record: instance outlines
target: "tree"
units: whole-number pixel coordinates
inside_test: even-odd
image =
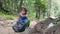
[[[9,11],[4,9],[3,6],[3,4],[0,0],[0,9],[4,11],[6,12],[4,13],[8,13]]]
[[[51,0],[48,0],[48,8],[47,17],[51,16],[50,15],[51,7]]]
[[[35,0],[35,5],[34,5],[36,9],[36,18],[39,19],[41,14],[44,13],[42,14],[44,15],[46,11],[45,12],[46,7],[45,4],[47,3],[43,2],[47,0],[40,1],[42,0]],[[43,13],[41,13],[41,12],[42,12]]]
[[[0,0],[0,10],[2,7],[2,2]]]
[[[23,0],[20,0],[20,10],[23,4]]]
[[[40,8],[41,2],[39,0],[35,0],[35,4],[36,10],[36,18],[39,19],[40,17]]]

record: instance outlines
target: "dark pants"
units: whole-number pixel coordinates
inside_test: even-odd
[[[28,19],[23,19],[25,20],[20,19],[21,24],[22,22],[27,23],[28,21]],[[28,30],[29,28],[27,26],[25,30]]]

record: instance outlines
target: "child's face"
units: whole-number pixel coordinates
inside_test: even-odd
[[[23,14],[25,14],[25,10],[23,8],[21,12]]]

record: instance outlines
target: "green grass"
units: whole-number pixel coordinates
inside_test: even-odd
[[[8,19],[12,19],[10,20],[17,18],[17,16],[9,15],[5,14],[1,12],[0,11],[0,16],[4,17]],[[31,18],[35,18],[35,13],[30,13],[28,16],[29,20]]]
[[[17,16],[12,15],[8,15],[1,12],[0,11],[0,16],[4,17],[8,19],[11,19],[12,20],[17,18]],[[33,13],[29,13],[28,16],[29,19],[35,19],[36,13],[34,11]],[[40,14],[40,19],[44,19],[42,14],[41,16]]]
[[[4,14],[5,13],[0,12],[0,16],[3,17],[8,18],[6,19],[11,19],[12,20],[16,18],[16,16]]]

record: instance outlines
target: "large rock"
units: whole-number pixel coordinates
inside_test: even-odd
[[[32,33],[35,34],[45,34],[46,30],[46,29],[50,23],[52,23],[54,19],[50,18],[46,18],[45,20],[41,21],[35,25],[36,26],[32,29],[34,29]]]
[[[52,26],[52,27],[48,28],[49,24],[51,24],[55,20],[51,18],[46,18],[45,20],[41,21],[35,25],[35,27],[33,28],[33,31],[32,34],[56,34],[57,31],[58,31],[58,29],[60,29],[60,27],[59,28],[60,24],[56,24],[55,26]],[[60,22],[59,23],[60,23]],[[60,30],[59,30],[60,31]],[[59,32],[58,33],[59,33]]]

